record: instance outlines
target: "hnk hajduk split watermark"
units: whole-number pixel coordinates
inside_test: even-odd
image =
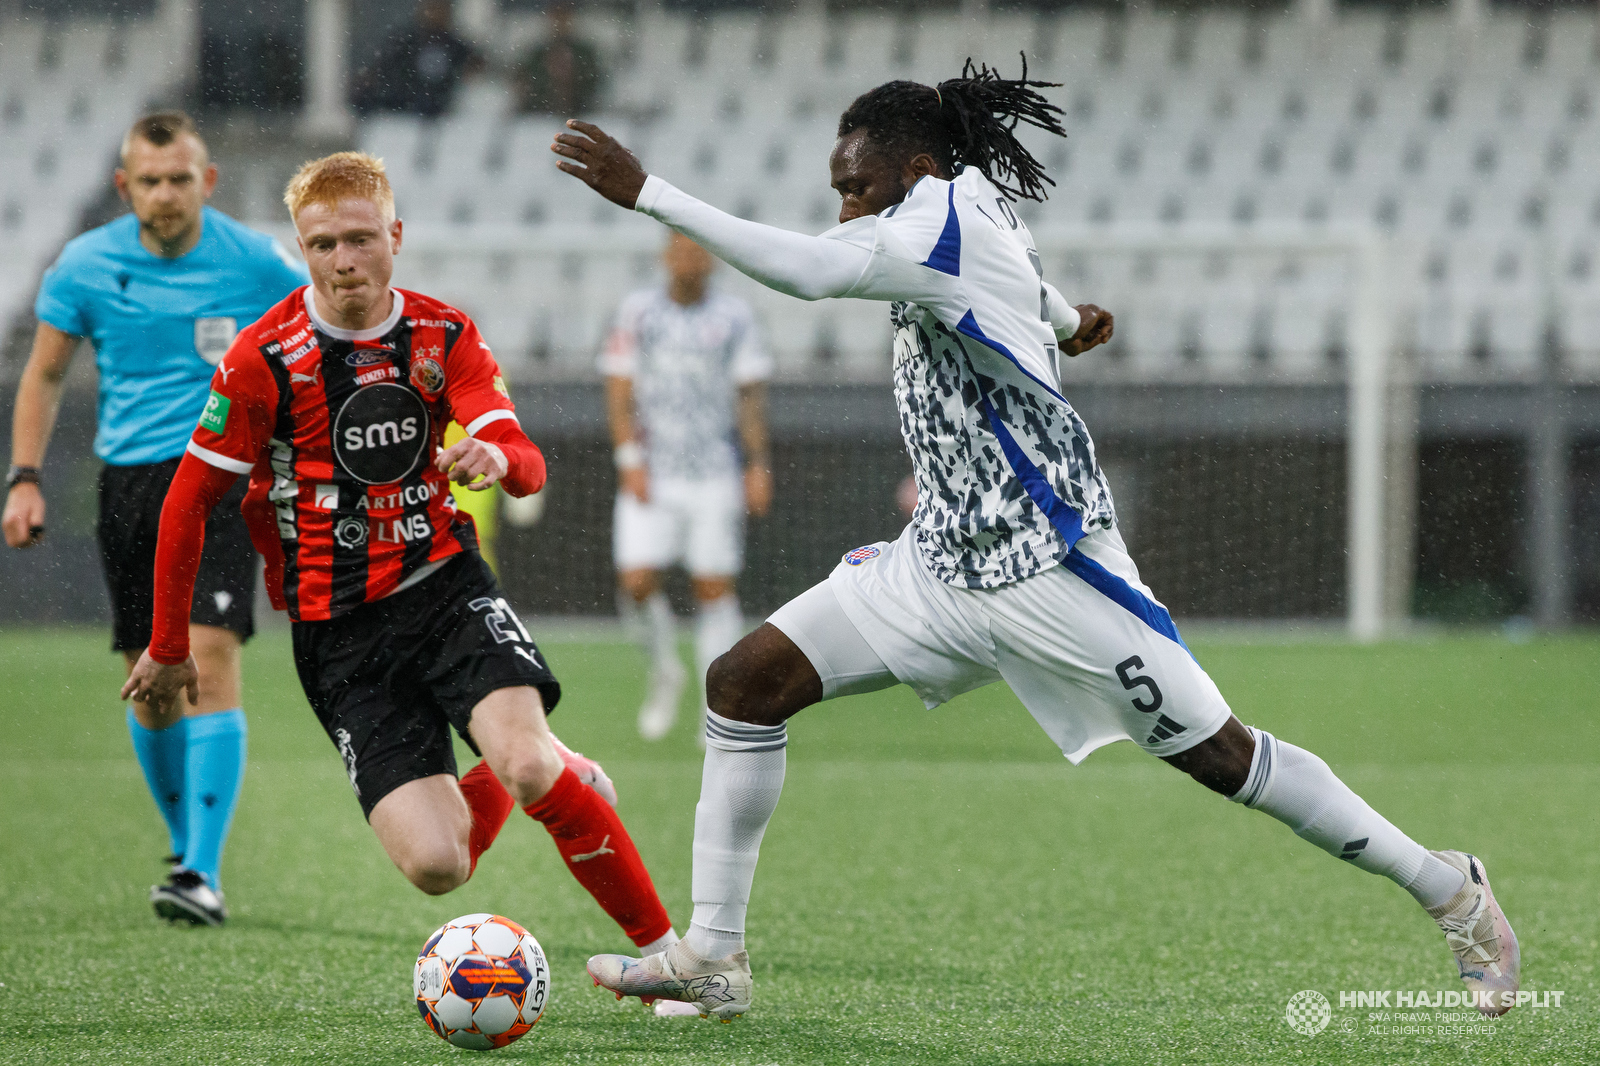
[[[1557,990],[1502,992],[1424,989],[1340,991],[1338,995],[1340,1012],[1357,1012],[1337,1017],[1329,999],[1316,990],[1304,990],[1291,997],[1284,1012],[1287,1025],[1306,1036],[1315,1036],[1332,1027],[1333,1031],[1346,1034],[1452,1036],[1484,1035],[1493,1032],[1494,1026],[1482,1009],[1498,1012],[1514,1007],[1536,1010],[1562,1008],[1565,992]]]

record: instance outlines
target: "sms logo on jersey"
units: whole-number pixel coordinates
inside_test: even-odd
[[[339,465],[355,479],[369,485],[394,483],[406,478],[417,469],[429,438],[429,422],[427,410],[420,396],[402,385],[386,382],[367,386],[358,390],[345,401],[334,420],[333,435],[334,452]]]
[[[853,550],[844,556],[844,561],[853,566],[858,566],[877,557],[881,554],[880,549],[874,546],[865,546]]]

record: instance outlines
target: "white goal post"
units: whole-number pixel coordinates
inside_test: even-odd
[[[1389,620],[1385,584],[1392,570],[1388,556],[1394,546],[1386,512],[1388,493],[1394,305],[1383,278],[1390,251],[1380,236],[1366,229],[1327,227],[1262,227],[1114,227],[1093,231],[1043,230],[1034,234],[1049,277],[1071,298],[1103,303],[1115,313],[1126,302],[1117,323],[1139,326],[1138,317],[1154,300],[1191,319],[1208,312],[1220,319],[1256,317],[1252,337],[1223,327],[1207,361],[1196,360],[1189,345],[1204,346],[1203,338],[1173,328],[1152,343],[1139,342],[1145,364],[1131,369],[1131,380],[1189,380],[1239,384],[1255,381],[1323,383],[1342,377],[1346,393],[1346,622],[1351,638],[1368,642],[1383,636]],[[1271,361],[1252,357],[1249,347],[1274,340],[1258,335],[1271,331],[1288,340]],[[1107,277],[1106,263],[1121,258],[1136,263],[1127,280]],[[1189,264],[1176,281],[1162,278],[1162,264]],[[1338,341],[1342,358],[1331,360],[1328,347]],[[1261,324],[1263,315],[1298,319]],[[1064,262],[1071,277],[1051,276]],[[1201,278],[1184,299],[1188,281]],[[1294,276],[1282,282],[1292,263]],[[1203,280],[1207,272],[1225,276]],[[1129,290],[1142,287],[1148,297]]]

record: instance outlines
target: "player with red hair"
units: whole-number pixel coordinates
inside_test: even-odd
[[[663,950],[677,937],[614,804],[610,782],[596,764],[564,748],[545,724],[562,689],[477,551],[475,526],[453,503],[449,483],[480,492],[498,483],[515,497],[537,492],[545,483],[544,457],[522,431],[495,359],[470,318],[440,301],[389,285],[403,230],[381,161],[348,151],[305,164],[284,194],[312,279],[242,332],[218,366],[211,394],[161,512],[152,643],[131,674],[123,695],[167,706],[198,684],[185,623],[207,515],[240,474],[251,476],[243,508],[255,543],[266,559],[269,595],[292,618],[295,661],[307,698],[342,756],[363,811],[392,860],[414,885],[432,895],[464,884],[516,805],[545,825],[574,875],[646,953]],[[458,781],[449,728],[453,727],[485,760]],[[454,419],[467,437],[442,449],[443,430]]]

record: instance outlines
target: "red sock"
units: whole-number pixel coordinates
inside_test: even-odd
[[[667,934],[672,924],[638,852],[615,810],[568,768],[544,797],[523,809],[531,817],[545,825],[573,875],[637,945],[645,945]]]
[[[485,761],[481,761],[460,779],[459,785],[473,818],[469,834],[470,877],[480,857],[493,843],[515,806],[514,800],[498,780]]]

